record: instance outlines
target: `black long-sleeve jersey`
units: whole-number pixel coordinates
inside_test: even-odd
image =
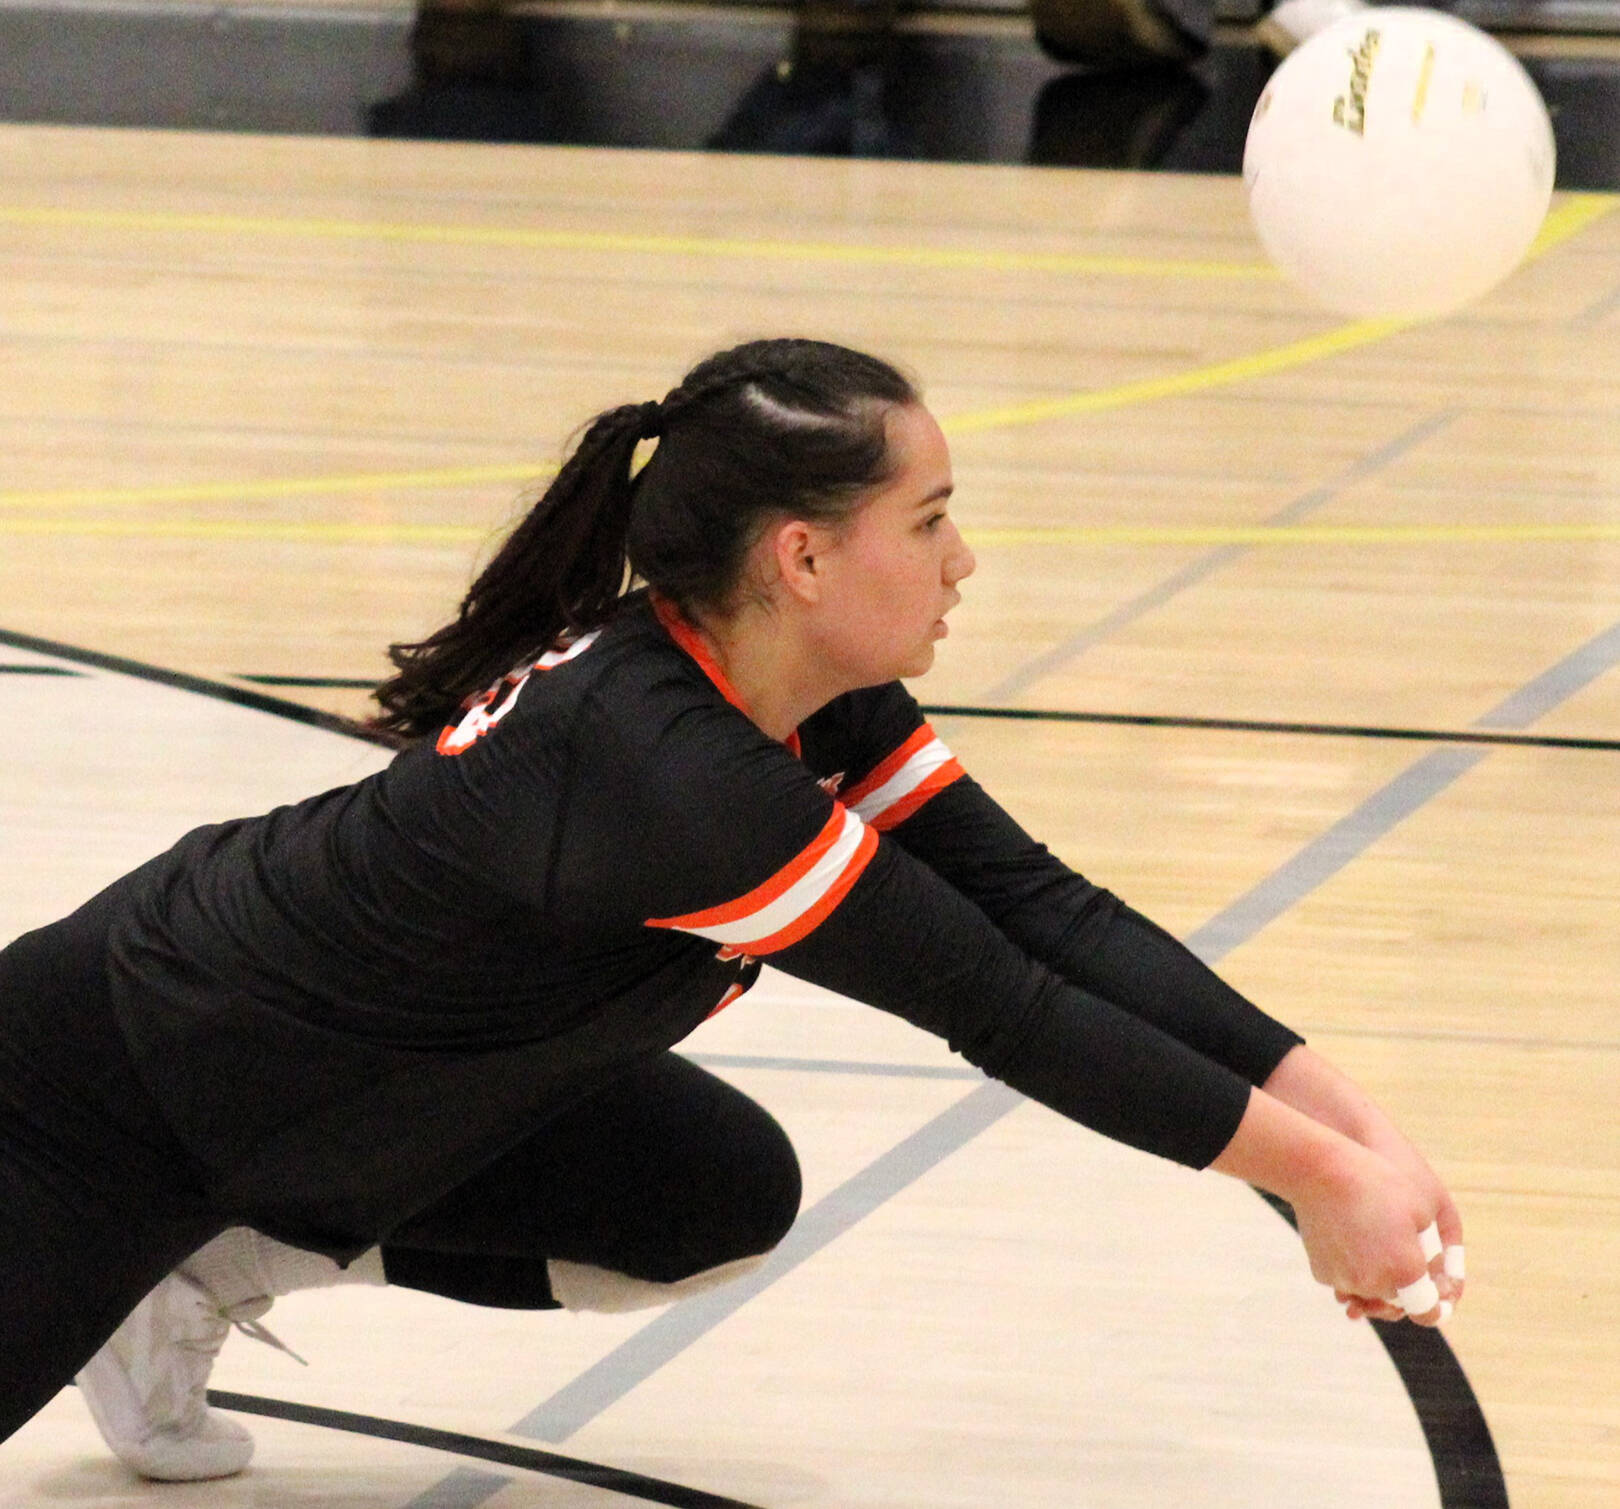
[[[199,829],[129,879],[110,954],[115,1008],[140,1072],[217,1202],[244,1221],[342,1257],[363,1249],[627,1065],[668,1048],[752,983],[761,961],[897,1014],[938,1035],[985,1072],[1103,1134],[1196,1167],[1211,1161],[1236,1131],[1248,1094],[1300,1039],[1231,991],[1178,943],[1034,843],[961,769],[899,683],[843,695],[816,714],[784,746],[755,726],[694,632],[666,605],[636,596],[607,627],[508,675],[432,742],[408,748],[378,775],[259,817]]]

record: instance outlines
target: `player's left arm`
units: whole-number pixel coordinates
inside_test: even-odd
[[[1441,1292],[1453,1303],[1462,1292],[1462,1226],[1455,1202],[1428,1162],[1357,1084],[1305,1044],[1301,1037],[1248,1001],[1176,939],[1111,893],[1077,874],[1025,831],[963,771],[890,828],[890,836],[984,910],[1002,932],[1060,976],[1149,1022],[1264,1090],[1273,1098],[1360,1144],[1400,1168],[1434,1205],[1446,1263]],[[1345,1294],[1351,1316],[1396,1319],[1401,1313],[1386,1304]]]
[[[854,778],[839,797],[868,824],[885,833],[979,908],[1003,934],[1057,975],[1127,1011],[1258,1086],[1264,1086],[1280,1061],[1303,1040],[1231,988],[1170,934],[1065,864],[1032,837],[964,770],[903,685],[894,683],[848,698],[839,706]]]
[[[1266,1085],[1282,1060],[1304,1040],[1242,996],[1171,935],[1112,894],[1075,872],[1029,835],[965,772],[891,829],[892,837],[975,903],[1014,942],[1064,978],[1138,1016],[1257,1085]]]
[[[1322,1056],[1302,1044],[1285,1057],[1263,1086],[1268,1094],[1374,1152],[1402,1171],[1415,1188],[1434,1205],[1443,1261],[1437,1272],[1443,1298],[1453,1304],[1460,1300],[1465,1282],[1464,1238],[1461,1216],[1448,1189],[1418,1149],[1359,1085]],[[1338,1297],[1348,1305],[1351,1318],[1399,1319],[1400,1312],[1387,1304],[1343,1293]]]

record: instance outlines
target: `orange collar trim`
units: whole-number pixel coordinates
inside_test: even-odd
[[[656,593],[649,593],[650,602],[659,621],[677,645],[695,661],[727,701],[752,720],[751,711],[725,675],[698,629],[683,617],[676,604]],[[801,752],[798,730],[794,730],[783,743],[797,757]]]

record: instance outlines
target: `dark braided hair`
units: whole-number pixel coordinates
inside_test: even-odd
[[[771,517],[788,516],[832,524],[849,516],[867,491],[887,479],[891,466],[884,423],[888,407],[918,402],[916,387],[890,364],[841,346],[802,338],[749,342],[703,360],[659,403],[627,404],[592,420],[556,478],[467,591],[456,618],[420,642],[394,644],[388,653],[397,673],[378,687],[376,727],[410,740],[436,732],[463,702],[527,659],[607,622],[634,580],[644,581],[691,617],[733,606],[747,553]],[[643,469],[631,476],[637,444],[656,437],[658,443]]]

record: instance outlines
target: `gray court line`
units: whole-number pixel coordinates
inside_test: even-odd
[[[1434,751],[1413,764],[1284,863],[1278,869],[1183,940],[1205,963],[1214,963],[1251,938],[1366,851],[1370,846],[1486,757],[1485,749],[1452,747]]]
[[[563,1440],[611,1406],[768,1287],[963,1146],[1021,1102],[1017,1093],[988,1080],[813,1206],[763,1268],[747,1280],[669,1308],[517,1423],[511,1433],[554,1442]],[[1450,748],[1432,751],[1368,798],[1351,814],[1195,932],[1188,941],[1207,962],[1215,963],[1292,907],[1486,757],[1486,750]],[[1620,662],[1620,624],[1615,624],[1477,719],[1479,726],[1518,727],[1547,712]]]
[[[1212,549],[1135,598],[1124,603],[1074,635],[1025,664],[984,693],[985,702],[1008,700],[1097,644],[1211,576],[1256,547],[1249,545],[1227,545]],[[1297,522],[1338,496],[1347,488],[1376,474],[1451,424],[1458,416],[1457,410],[1447,410],[1423,420],[1345,469],[1337,478],[1308,492],[1262,522],[1276,526]]]
[[[815,1255],[1022,1102],[1022,1097],[1001,1083],[987,1080],[829,1193],[803,1214],[762,1268],[746,1278],[670,1307],[512,1426],[509,1433],[554,1443],[563,1441],[703,1337],[755,1297]]]
[[[849,1060],[813,1059],[736,1054],[687,1054],[691,1061],[705,1067],[773,1070],[863,1076],[976,1081],[986,1078],[980,1071],[969,1066],[947,1066],[915,1065]]]
[[[401,1509],[477,1509],[514,1479],[509,1476],[467,1468],[457,1468],[439,1482],[405,1504]]]
[[[1473,728],[1516,731],[1527,727],[1585,688],[1620,661],[1620,623],[1598,635],[1522,687],[1474,722]]]
[[[1188,946],[1211,964],[1250,938],[1321,885],[1487,757],[1487,748],[1450,746],[1434,750],[1401,773],[1186,939]],[[1598,635],[1503,700],[1471,724],[1476,729],[1524,729],[1620,662],[1620,623]]]

